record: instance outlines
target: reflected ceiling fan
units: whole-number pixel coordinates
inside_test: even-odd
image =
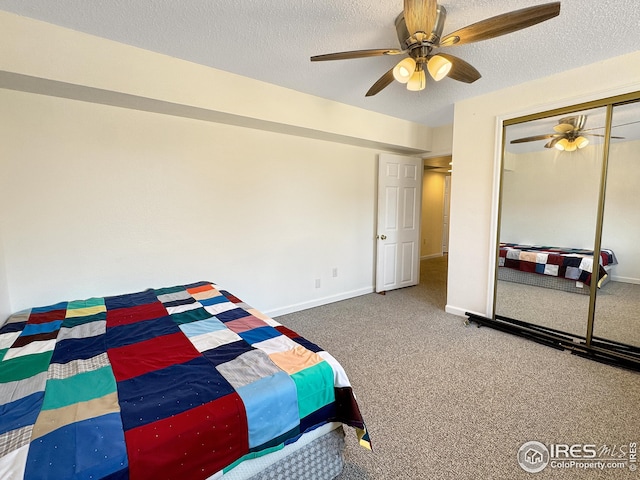
[[[376,81],[365,95],[370,96],[377,94],[395,80],[406,85],[407,89],[413,91],[423,90],[426,85],[425,69],[434,80],[438,81],[445,77],[471,84],[482,76],[472,65],[455,56],[434,51],[440,48],[471,43],[496,37],[529,27],[559,15],[561,2],[554,2],[518,10],[492,17],[462,28],[442,37],[446,16],[446,9],[435,0],[404,0],[404,10],[396,18],[395,23],[400,49],[376,49],[341,52],[312,56],[311,61],[341,60],[379,56],[404,54],[408,55]]]
[[[601,137],[605,137],[605,135],[592,133],[587,133],[598,128],[584,129],[587,119],[587,115],[576,115],[562,118],[558,120],[558,124],[553,127],[554,133],[525,137],[513,140],[509,143],[513,144],[544,140],[550,140],[543,146],[546,148],[555,148],[561,151],[574,151],[585,147],[590,143],[586,136]],[[623,139],[625,137],[611,136],[612,139]]]

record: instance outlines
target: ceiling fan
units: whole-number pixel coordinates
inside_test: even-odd
[[[512,140],[510,143],[513,144],[543,140],[550,140],[543,146],[546,148],[555,148],[562,151],[574,151],[585,147],[590,143],[586,136],[601,137],[605,137],[605,135],[592,133],[586,133],[591,130],[595,130],[596,128],[585,130],[587,115],[576,115],[562,118],[558,120],[558,124],[553,127],[554,133],[531,136]],[[623,139],[625,137],[611,136],[612,139]]]
[[[310,61],[321,61],[350,59],[389,55],[408,54],[405,58],[376,81],[365,95],[370,96],[377,94],[395,80],[406,85],[407,89],[413,91],[423,90],[426,85],[426,69],[434,80],[438,81],[446,77],[466,83],[473,83],[482,76],[472,65],[457,57],[444,53],[434,52],[442,47],[461,45],[492,38],[520,30],[542,22],[559,15],[561,2],[554,2],[518,10],[492,17],[462,28],[442,37],[446,16],[446,9],[435,0],[404,0],[404,10],[396,17],[395,26],[401,49],[373,49],[341,52],[312,56]]]

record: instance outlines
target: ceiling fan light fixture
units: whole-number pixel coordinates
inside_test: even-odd
[[[411,91],[420,91],[425,89],[426,85],[426,77],[425,72],[422,68],[418,67],[413,74],[410,79],[407,83],[407,89]]]
[[[447,59],[439,55],[435,55],[429,59],[427,64],[427,68],[431,76],[435,81],[439,81],[444,78],[448,75],[452,67],[452,63]]]
[[[416,69],[416,63],[414,59],[410,57],[407,57],[399,62],[393,69],[393,77],[399,82],[405,84],[409,82]]]
[[[589,140],[586,138],[582,136],[580,136],[575,139],[575,142],[577,146],[577,148],[581,149],[585,147],[589,144]]]

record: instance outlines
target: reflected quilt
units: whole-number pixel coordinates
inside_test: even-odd
[[[355,427],[362,446],[370,446],[367,432],[348,379],[342,367],[329,353],[249,306],[214,283],[200,282],[188,285],[148,290],[132,294],[60,303],[13,314],[0,330],[0,479],[63,479],[80,478],[109,479],[143,478],[164,479],[202,479],[223,474],[243,460],[278,449],[298,439],[301,434],[329,421],[338,421]]]
[[[590,286],[593,269],[593,250],[526,245],[510,243],[500,243],[499,258],[499,266],[516,269],[525,272],[535,273],[574,280]],[[607,277],[607,273],[603,266],[618,264],[617,260],[612,250],[601,249],[598,280],[600,284]]]

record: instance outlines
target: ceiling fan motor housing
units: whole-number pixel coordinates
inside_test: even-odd
[[[419,35],[418,38],[413,34],[408,31],[404,16],[404,12],[402,12],[396,17],[395,24],[398,40],[402,50],[409,50],[409,53],[420,47],[425,47],[429,51],[433,48],[438,46],[442,35],[447,14],[445,7],[439,4],[437,7],[436,21],[432,32],[423,32],[427,35]]]

